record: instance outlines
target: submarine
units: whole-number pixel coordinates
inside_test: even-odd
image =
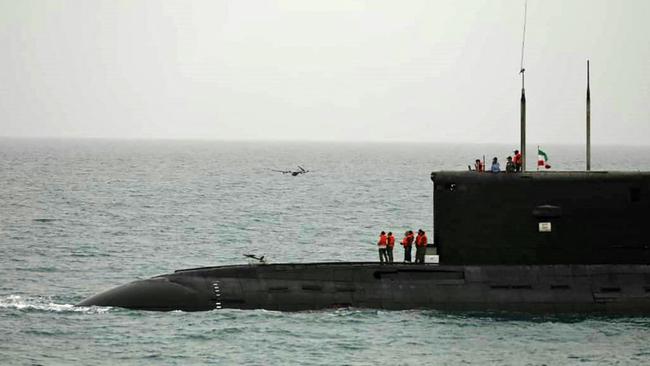
[[[435,171],[431,173],[433,196],[433,243],[427,246],[427,254],[436,254],[439,263],[412,264],[356,262],[264,264],[219,266],[179,270],[172,273],[130,283],[87,298],[78,306],[109,306],[143,310],[172,311],[203,311],[233,308],[296,311],[348,307],[396,310],[409,309],[432,309],[448,311],[499,311],[554,314],[569,313],[590,313],[632,315],[650,315],[650,172],[625,172],[591,171],[589,61],[587,60],[586,123],[586,172],[526,171],[526,105],[522,43],[520,123],[522,171],[514,173]]]
[[[436,253],[440,263],[413,264],[366,262],[303,263],[231,265],[178,270],[173,273],[132,282],[85,299],[78,306],[108,306],[142,310],[171,311],[202,311],[232,308],[295,311],[348,307],[396,310],[409,309],[433,309],[447,311],[508,311],[530,313],[557,313],[650,314],[650,232],[647,227],[650,216],[650,172],[546,172],[496,173],[437,171],[430,174],[433,185],[433,244],[427,248],[427,254]]]

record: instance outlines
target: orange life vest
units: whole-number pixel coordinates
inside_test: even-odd
[[[392,235],[387,237],[388,242],[387,245],[388,247],[393,248],[395,244],[395,237]]]
[[[380,235],[379,240],[377,244],[379,246],[386,246],[387,244],[387,239],[386,235]]]
[[[412,245],[414,238],[412,234],[407,234],[402,240],[401,244],[405,247]]]
[[[426,234],[421,234],[423,235],[418,235],[418,237],[416,239],[416,246],[421,247],[426,247],[428,239],[427,240]]]

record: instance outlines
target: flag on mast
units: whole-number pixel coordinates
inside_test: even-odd
[[[540,167],[542,167],[546,169],[550,169],[551,167],[548,163],[548,155],[542,150],[538,147],[538,165],[537,163],[538,169],[538,171]]]

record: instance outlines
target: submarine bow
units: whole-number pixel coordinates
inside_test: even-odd
[[[187,278],[175,276],[161,276],[148,279],[135,281],[106,291],[86,299],[79,303],[78,306],[105,306],[118,307],[139,310],[146,310],[169,311],[173,310],[198,311],[214,309],[215,304],[206,288],[196,279],[191,277]]]

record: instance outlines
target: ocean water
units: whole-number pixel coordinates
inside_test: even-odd
[[[288,313],[259,310],[227,310],[193,313],[176,312],[160,313],[108,308],[77,308],[72,305],[90,295],[127,282],[190,267],[245,263],[244,252],[264,255],[272,262],[376,260],[375,242],[378,231],[432,230],[432,184],[428,176],[432,170],[463,170],[478,156],[498,156],[503,160],[512,147],[495,145],[154,141],[71,140],[33,140],[0,138],[0,365],[148,365],[233,364],[262,365],[335,365],[510,364],[514,365],[607,364],[650,364],[650,317],[539,316],[485,313],[450,313],[431,311],[381,311],[365,309],[345,309]],[[650,147],[594,146],[592,167],[597,170],[650,170]],[[585,166],[582,146],[544,146],[554,170],[581,170]],[[296,178],[270,169],[292,169],[299,164],[312,171]]]

